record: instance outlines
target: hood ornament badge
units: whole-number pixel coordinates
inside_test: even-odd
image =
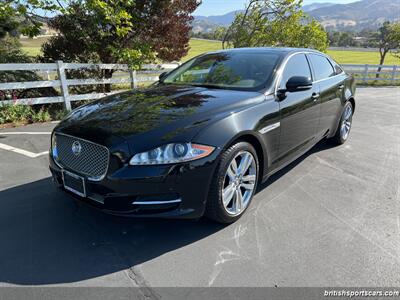
[[[78,141],[74,141],[71,148],[73,154],[76,156],[80,155],[82,148],[81,143]]]

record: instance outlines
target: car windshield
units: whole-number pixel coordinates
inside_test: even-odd
[[[161,82],[165,84],[180,84],[200,86],[225,89],[250,90],[258,90],[264,87],[271,77],[274,71],[280,56],[276,53],[254,52],[249,52],[242,53],[236,52],[207,54],[193,59],[175,70],[165,77]]]

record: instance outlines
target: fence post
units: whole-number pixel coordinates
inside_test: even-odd
[[[137,89],[137,71],[135,70],[130,69],[129,71],[130,75],[131,85],[131,89]]]
[[[61,90],[64,101],[64,106],[67,111],[71,111],[71,105],[69,97],[68,86],[68,85],[65,72],[65,64],[61,61],[57,61],[57,70],[59,79],[61,83]]]
[[[393,67],[392,76],[391,80],[394,82],[396,77],[397,65],[394,65]]]
[[[369,65],[367,64],[365,65],[364,76],[364,82],[367,83],[368,81],[368,69]]]

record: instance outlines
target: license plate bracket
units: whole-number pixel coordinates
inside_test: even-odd
[[[63,184],[65,189],[81,197],[86,197],[86,195],[85,178],[83,177],[67,171],[63,170],[62,173]]]

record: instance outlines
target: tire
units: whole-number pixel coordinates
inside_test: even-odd
[[[209,191],[205,214],[207,217],[217,222],[226,224],[233,223],[241,217],[249,206],[256,190],[259,174],[259,164],[257,154],[253,146],[246,142],[237,142],[224,151],[221,156],[220,161],[213,176]],[[242,167],[248,165],[243,174]],[[235,173],[235,162],[237,167]]]
[[[334,136],[329,140],[336,145],[341,145],[345,143],[347,141],[350,134],[352,123],[352,119],[354,111],[352,104],[348,101],[345,105],[341,117],[340,121],[336,130],[335,136]]]

